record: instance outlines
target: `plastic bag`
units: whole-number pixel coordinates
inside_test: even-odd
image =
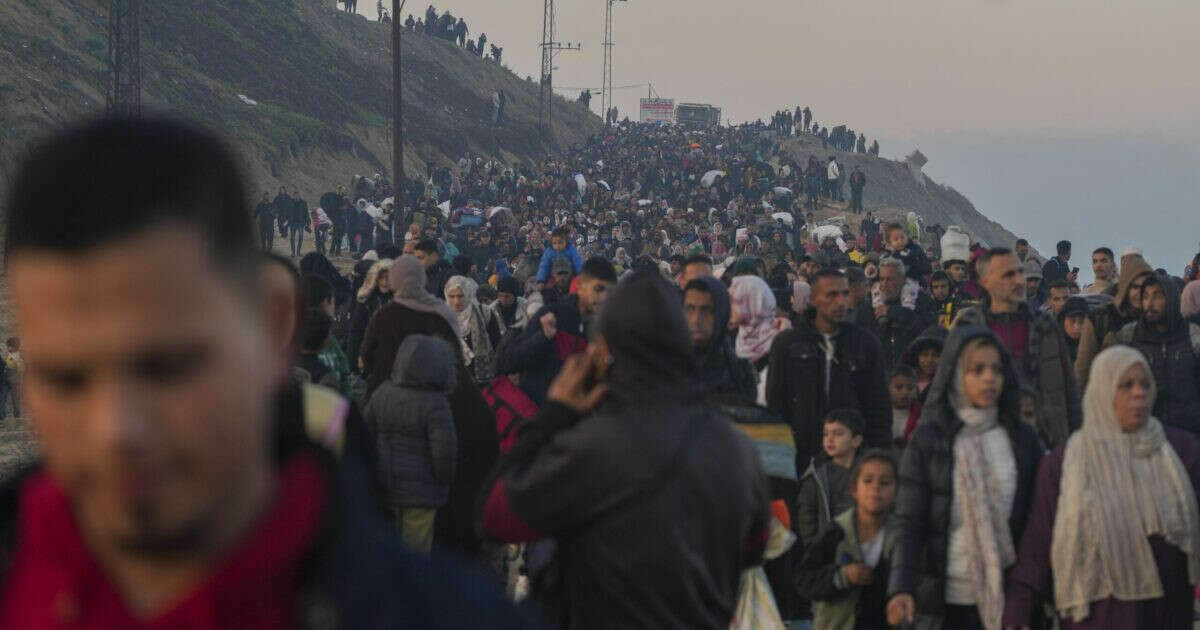
[[[786,630],[765,573],[761,565],[742,572],[738,601],[730,626],[730,630]],[[796,536],[776,519],[772,518],[770,525],[770,534],[764,554],[764,559],[769,560],[779,557],[795,543]]]

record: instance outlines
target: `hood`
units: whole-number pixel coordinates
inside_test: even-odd
[[[366,302],[369,297],[375,292],[380,275],[387,273],[393,263],[392,259],[382,259],[372,265],[367,272],[363,283],[358,291],[357,298],[357,302]]]
[[[948,427],[958,421],[949,399],[961,354],[968,342],[981,337],[988,337],[1000,348],[1004,347],[999,338],[986,327],[975,325],[961,325],[955,327],[948,335],[944,345],[938,370],[927,392],[925,405],[920,418],[920,423],[931,422],[941,422]],[[1004,386],[998,403],[1000,422],[1006,425],[1019,419],[1020,383],[1010,354],[1004,350],[1002,357],[1004,375]]]
[[[599,315],[596,329],[607,342],[613,361],[609,376],[610,394],[626,402],[686,397],[693,394],[695,373],[694,356],[677,288],[667,282],[656,269],[639,269],[632,272],[612,289]]]
[[[1129,286],[1135,278],[1146,273],[1153,273],[1153,270],[1140,254],[1129,254],[1122,257],[1117,292],[1114,303],[1118,310],[1124,312],[1126,308],[1126,302]]]
[[[902,358],[903,362],[912,367],[916,368],[920,353],[931,347],[935,347],[944,352],[945,343],[948,333],[946,329],[935,323],[924,330],[909,344]]]
[[[1160,276],[1152,273],[1152,278],[1147,281],[1146,285],[1150,286],[1157,285],[1162,287],[1166,298],[1165,329],[1160,332],[1146,320],[1145,312],[1141,314],[1137,328],[1136,338],[1140,340],[1155,343],[1164,343],[1175,340],[1179,335],[1187,335],[1187,323],[1181,313],[1181,288],[1174,278]]]
[[[714,313],[714,335],[705,347],[696,351],[701,354],[706,354],[719,347],[724,343],[728,335],[728,325],[731,315],[731,306],[728,290],[720,280],[712,276],[702,276],[693,281],[703,283],[712,297]]]
[[[409,335],[404,339],[397,352],[390,381],[399,386],[440,392],[448,394],[454,389],[456,382],[455,358],[452,347],[445,340],[425,335]]]

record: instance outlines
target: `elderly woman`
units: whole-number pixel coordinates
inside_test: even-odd
[[[456,275],[447,281],[444,291],[446,302],[456,314],[459,328],[464,363],[478,385],[482,386],[490,383],[495,371],[496,349],[503,334],[499,323],[491,310],[483,307],[477,301],[478,284],[466,276]]]
[[[1145,359],[1134,348],[1115,346],[1100,353],[1092,365],[1084,402],[1083,427],[1044,459],[1038,473],[1030,520],[1022,540],[1018,562],[1010,574],[1004,625],[1021,628],[1030,626],[1036,599],[1052,595],[1064,629],[1101,628],[1151,628],[1165,630],[1192,628],[1192,587],[1200,578],[1200,519],[1197,512],[1196,484],[1200,479],[1200,454],[1192,434],[1162,424],[1150,415],[1155,401],[1155,383]]]

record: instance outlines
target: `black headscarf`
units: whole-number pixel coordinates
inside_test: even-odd
[[[685,398],[696,391],[693,352],[677,289],[668,283],[657,270],[634,270],[612,290],[600,312],[596,329],[606,342],[613,360],[608,379],[610,391],[618,401],[629,402],[658,398]]]

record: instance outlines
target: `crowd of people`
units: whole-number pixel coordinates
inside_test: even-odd
[[[418,33],[422,33],[454,43],[458,46],[479,57],[490,56],[497,63],[501,63],[503,49],[492,42],[489,51],[487,34],[481,32],[477,39],[469,38],[470,31],[465,19],[461,16],[456,18],[448,9],[439,15],[436,8],[431,4],[426,10],[423,18],[414,18],[413,14],[408,15],[403,24],[407,30]],[[380,22],[390,22],[392,18],[380,2],[377,10]]]
[[[116,121],[75,130],[30,155],[10,200],[6,255],[22,336],[29,405],[48,463],[20,480],[3,506],[21,527],[0,591],[2,626],[37,627],[43,619],[190,619],[219,610],[224,626],[253,624],[313,599],[348,627],[385,626],[402,611],[435,627],[718,628],[1051,627],[1189,628],[1200,569],[1200,365],[1200,254],[1177,279],[1133,248],[1096,247],[1090,255],[1095,282],[1081,289],[1068,240],[1044,261],[1025,242],[982,244],[959,226],[924,226],[916,213],[880,219],[840,197],[843,181],[835,153],[800,164],[769,124],[696,131],[623,123],[534,169],[469,157],[393,185],[378,174],[325,194],[313,208],[285,190],[259,203],[260,249],[276,231],[323,234],[312,253],[255,254],[238,176],[212,139],[170,123]],[[313,571],[259,575],[255,567],[298,564],[331,544],[335,551]],[[57,187],[60,172],[88,173],[79,187]],[[167,255],[174,260],[169,283],[153,262]],[[231,540],[280,541],[235,547]]]

